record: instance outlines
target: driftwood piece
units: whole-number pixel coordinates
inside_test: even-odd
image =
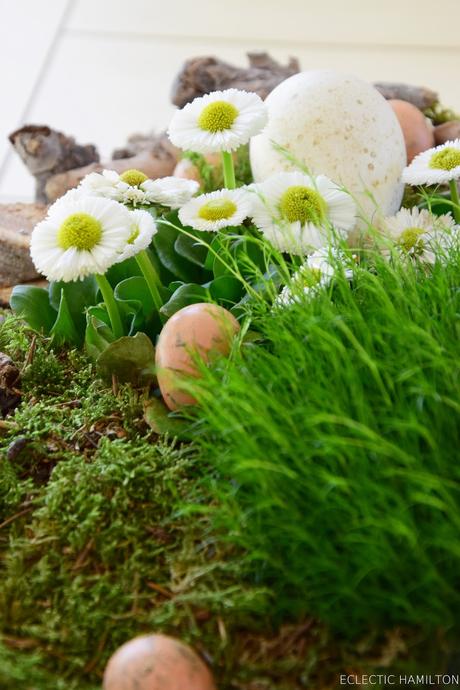
[[[299,62],[296,58],[291,58],[287,66],[280,65],[266,53],[248,53],[249,63],[249,68],[239,68],[222,61],[215,57],[199,57],[187,61],[177,76],[173,85],[171,98],[174,104],[181,107],[195,98],[215,90],[230,88],[236,88],[255,92],[264,98],[283,80],[299,72],[301,68]],[[438,101],[438,95],[433,91],[424,87],[418,87],[402,83],[376,82],[374,85],[386,99],[398,99],[407,101],[413,104],[421,110],[428,108]]]
[[[144,137],[147,148],[131,157],[113,159],[104,163],[95,163],[52,176],[47,181],[45,188],[45,194],[48,202],[52,202],[61,196],[70,189],[76,187],[89,172],[100,172],[106,168],[121,173],[128,169],[135,168],[142,171],[150,178],[156,178],[171,175],[176,165],[178,157],[178,150],[172,146],[164,133],[158,136]]]
[[[6,287],[0,287],[0,308],[9,308],[11,295],[15,286],[11,285]],[[49,285],[47,281],[43,279],[31,281],[20,281],[20,285],[29,285],[34,287],[45,288]]]
[[[445,143],[448,141],[452,141],[460,138],[460,121],[456,120],[453,120],[439,125],[434,128],[434,136],[436,145],[440,145]]]
[[[0,287],[7,286],[36,279],[38,276],[29,254],[30,237],[33,227],[46,216],[46,206],[38,204],[30,204],[16,203],[14,204],[0,204]]]
[[[296,58],[291,58],[286,66],[281,65],[266,53],[248,53],[249,68],[240,68],[229,64],[215,57],[199,57],[188,60],[176,78],[172,88],[171,98],[174,105],[182,107],[195,98],[215,90],[234,88],[255,92],[264,98],[282,81],[300,71],[300,64]]]
[[[27,125],[10,134],[9,139],[18,154],[36,181],[36,202],[47,203],[45,188],[47,181],[52,175],[99,161],[99,155],[95,146],[91,144],[85,145],[80,145],[76,143],[74,138],[66,135],[47,126],[37,125]]]
[[[396,99],[406,101],[414,105],[421,110],[424,110],[431,107],[438,102],[439,98],[437,93],[425,87],[421,87],[410,85],[403,83],[379,82],[375,82],[373,86],[387,99]]]

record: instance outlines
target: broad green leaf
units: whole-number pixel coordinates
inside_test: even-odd
[[[163,401],[156,398],[152,398],[144,401],[144,419],[147,424],[156,434],[161,435],[167,434],[173,437],[180,436],[185,429],[187,425],[185,421],[171,415]]]
[[[49,298],[49,293],[47,289],[23,285],[18,285],[13,290],[10,301],[11,307],[14,313],[22,317],[29,325],[33,329],[46,335],[49,334],[57,317],[57,311],[51,306]]]
[[[198,239],[182,233],[179,233],[176,239],[174,247],[177,254],[187,259],[192,263],[204,269],[208,248],[199,242]],[[200,233],[196,232],[192,233],[204,239],[209,245],[211,240],[210,233]]]
[[[223,304],[224,307],[237,302],[241,299],[244,289],[244,288],[240,280],[232,276],[224,275],[215,279],[208,284],[210,293],[213,299],[218,302]]]
[[[219,253],[221,246],[221,240],[219,235],[215,235],[217,236],[211,241],[210,248],[208,251],[205,262],[205,269],[212,272],[216,253]]]
[[[238,265],[240,272],[245,276],[252,276],[256,273],[264,273],[267,269],[265,262],[264,253],[260,245],[243,236],[233,242],[231,250],[232,254]]]
[[[114,374],[121,383],[129,382],[135,385],[148,385],[154,381],[155,350],[151,341],[145,333],[138,333],[134,336],[125,336],[109,344],[97,359],[97,368],[103,378],[110,380]]]
[[[120,263],[113,264],[106,273],[106,276],[113,288],[122,281],[134,276],[141,276],[142,272],[134,258],[130,258]]]
[[[169,318],[180,309],[191,304],[210,301],[210,294],[208,289],[203,286],[196,284],[184,284],[177,289],[166,304],[164,304],[160,311],[163,314]]]
[[[126,320],[128,335],[133,335],[139,331],[144,331],[153,341],[160,331],[162,327],[162,322],[159,314],[155,306],[149,289],[146,281],[143,276],[136,276],[123,281],[117,285],[114,294]],[[159,286],[160,295],[164,303],[168,301],[171,296],[172,291],[162,286]]]
[[[183,282],[201,281],[203,274],[203,269],[177,253],[175,249],[175,244],[178,237],[179,231],[159,220],[158,223],[158,231],[153,240],[153,245],[160,260],[164,267],[173,274],[176,278],[185,281]]]
[[[85,349],[90,358],[96,361],[102,352],[106,349],[109,344],[115,340],[111,329],[108,324],[109,318],[104,306],[97,306],[89,309],[87,313],[87,324],[85,334]]]
[[[79,346],[83,343],[85,332],[84,327],[79,329],[76,325],[72,317],[68,304],[65,291],[62,290],[59,306],[58,316],[50,332],[50,333],[57,344],[61,345],[65,343]]]
[[[97,298],[98,288],[94,276],[90,276],[81,281],[70,282],[66,283],[62,282],[52,282],[49,287],[50,303],[61,315],[60,323],[56,330],[56,336],[59,340],[63,336],[62,342],[71,342],[79,345],[83,342],[86,323],[86,309],[91,306],[97,304]],[[69,335],[72,330],[78,335]],[[65,305],[61,305],[64,298],[66,303]],[[73,328],[70,322],[71,320],[73,324]]]

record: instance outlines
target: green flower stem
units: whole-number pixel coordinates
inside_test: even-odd
[[[155,306],[155,307],[159,313],[163,303],[158,287],[161,284],[155,268],[145,249],[136,255],[135,257],[146,281]]]
[[[235,175],[233,159],[231,152],[221,151],[221,157],[223,169],[224,181],[225,187],[228,189],[235,189],[236,187]]]
[[[112,288],[105,275],[100,274],[95,276],[109,315],[113,333],[116,339],[118,339],[124,336],[124,330],[119,310],[115,300]]]
[[[460,224],[460,202],[457,184],[457,180],[451,180],[450,183],[451,200],[454,204],[453,209],[453,214],[456,222]]]

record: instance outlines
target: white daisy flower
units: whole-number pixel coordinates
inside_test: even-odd
[[[291,278],[290,284],[285,286],[274,302],[274,307],[282,307],[297,303],[301,303],[305,297],[305,295],[312,296],[316,293],[323,287],[329,286],[337,270],[337,261],[346,259],[343,255],[336,252],[334,254],[330,248],[323,248],[308,256],[304,264],[295,272]],[[353,274],[352,270],[347,268],[345,272],[346,279],[351,279]]]
[[[135,256],[140,252],[147,249],[157,231],[157,226],[151,214],[146,211],[139,210],[130,211],[131,227],[131,234],[127,241],[126,245],[117,262],[118,263]]]
[[[446,183],[460,178],[460,139],[456,139],[425,151],[417,155],[413,160],[410,165],[405,168],[402,173],[402,181],[407,184],[412,185],[429,185]]]
[[[143,172],[135,169],[130,169],[120,174],[112,170],[103,170],[102,174],[93,172],[87,175],[82,181],[78,189],[84,194],[112,199],[126,204],[135,205],[146,204],[150,203],[144,185],[148,178]]]
[[[168,136],[174,145],[185,150],[190,150],[204,154],[222,151],[231,152],[248,142],[250,138],[261,131],[265,126],[268,120],[268,112],[263,100],[256,94],[232,88],[224,91],[217,91],[195,99],[173,115],[168,131]]]
[[[85,176],[81,182],[77,190],[84,194],[91,196],[99,196],[107,198],[115,199],[116,193],[116,185],[120,180],[119,174],[112,170],[105,170],[101,173],[92,172]]]
[[[61,199],[51,206],[45,219],[35,226],[31,239],[31,257],[39,273],[45,275],[48,280],[69,282],[79,280],[90,274],[104,274],[110,266],[117,261],[119,254],[123,251],[132,232],[130,213],[124,206],[112,200],[94,197],[81,197],[70,195],[65,199]]]
[[[182,224],[198,230],[215,232],[227,227],[241,225],[246,218],[251,214],[252,202],[251,197],[245,189],[240,188],[232,190],[224,189],[201,195],[192,199],[179,210],[179,218]]]
[[[294,254],[307,254],[325,245],[330,238],[331,228],[335,229],[340,237],[345,237],[354,227],[356,220],[356,206],[353,198],[324,175],[313,177],[301,172],[281,172],[270,177],[260,184],[252,185],[254,199],[252,216],[255,224],[277,250]]]
[[[142,188],[146,193],[148,199],[151,203],[155,203],[175,209],[179,208],[188,202],[199,189],[199,184],[197,181],[171,176],[167,177],[161,178],[154,180],[147,180],[142,184]]]
[[[449,249],[460,239],[460,226],[456,225],[451,213],[439,216],[434,215],[427,210],[419,210],[416,206],[411,209],[402,208],[395,216],[385,218],[380,225],[382,233],[392,240],[400,251],[401,255],[433,265],[437,259],[441,259]],[[384,255],[390,256],[389,250],[384,250]]]

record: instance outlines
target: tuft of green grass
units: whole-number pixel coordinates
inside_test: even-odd
[[[219,471],[211,489],[220,496],[213,515],[217,524],[227,532],[229,541],[247,551],[246,575],[274,590],[273,615],[277,620],[313,613],[342,635],[353,638],[367,630],[409,625],[430,632],[439,625],[460,633],[460,551],[457,544],[460,525],[460,433],[459,296],[460,260],[454,255],[446,267],[438,265],[428,272],[375,256],[370,271],[367,265],[356,269],[352,287],[344,277],[313,299],[254,318],[266,347],[245,346],[235,353],[231,363],[203,374],[202,382],[194,392],[202,405],[195,423],[196,437],[204,459]]]

